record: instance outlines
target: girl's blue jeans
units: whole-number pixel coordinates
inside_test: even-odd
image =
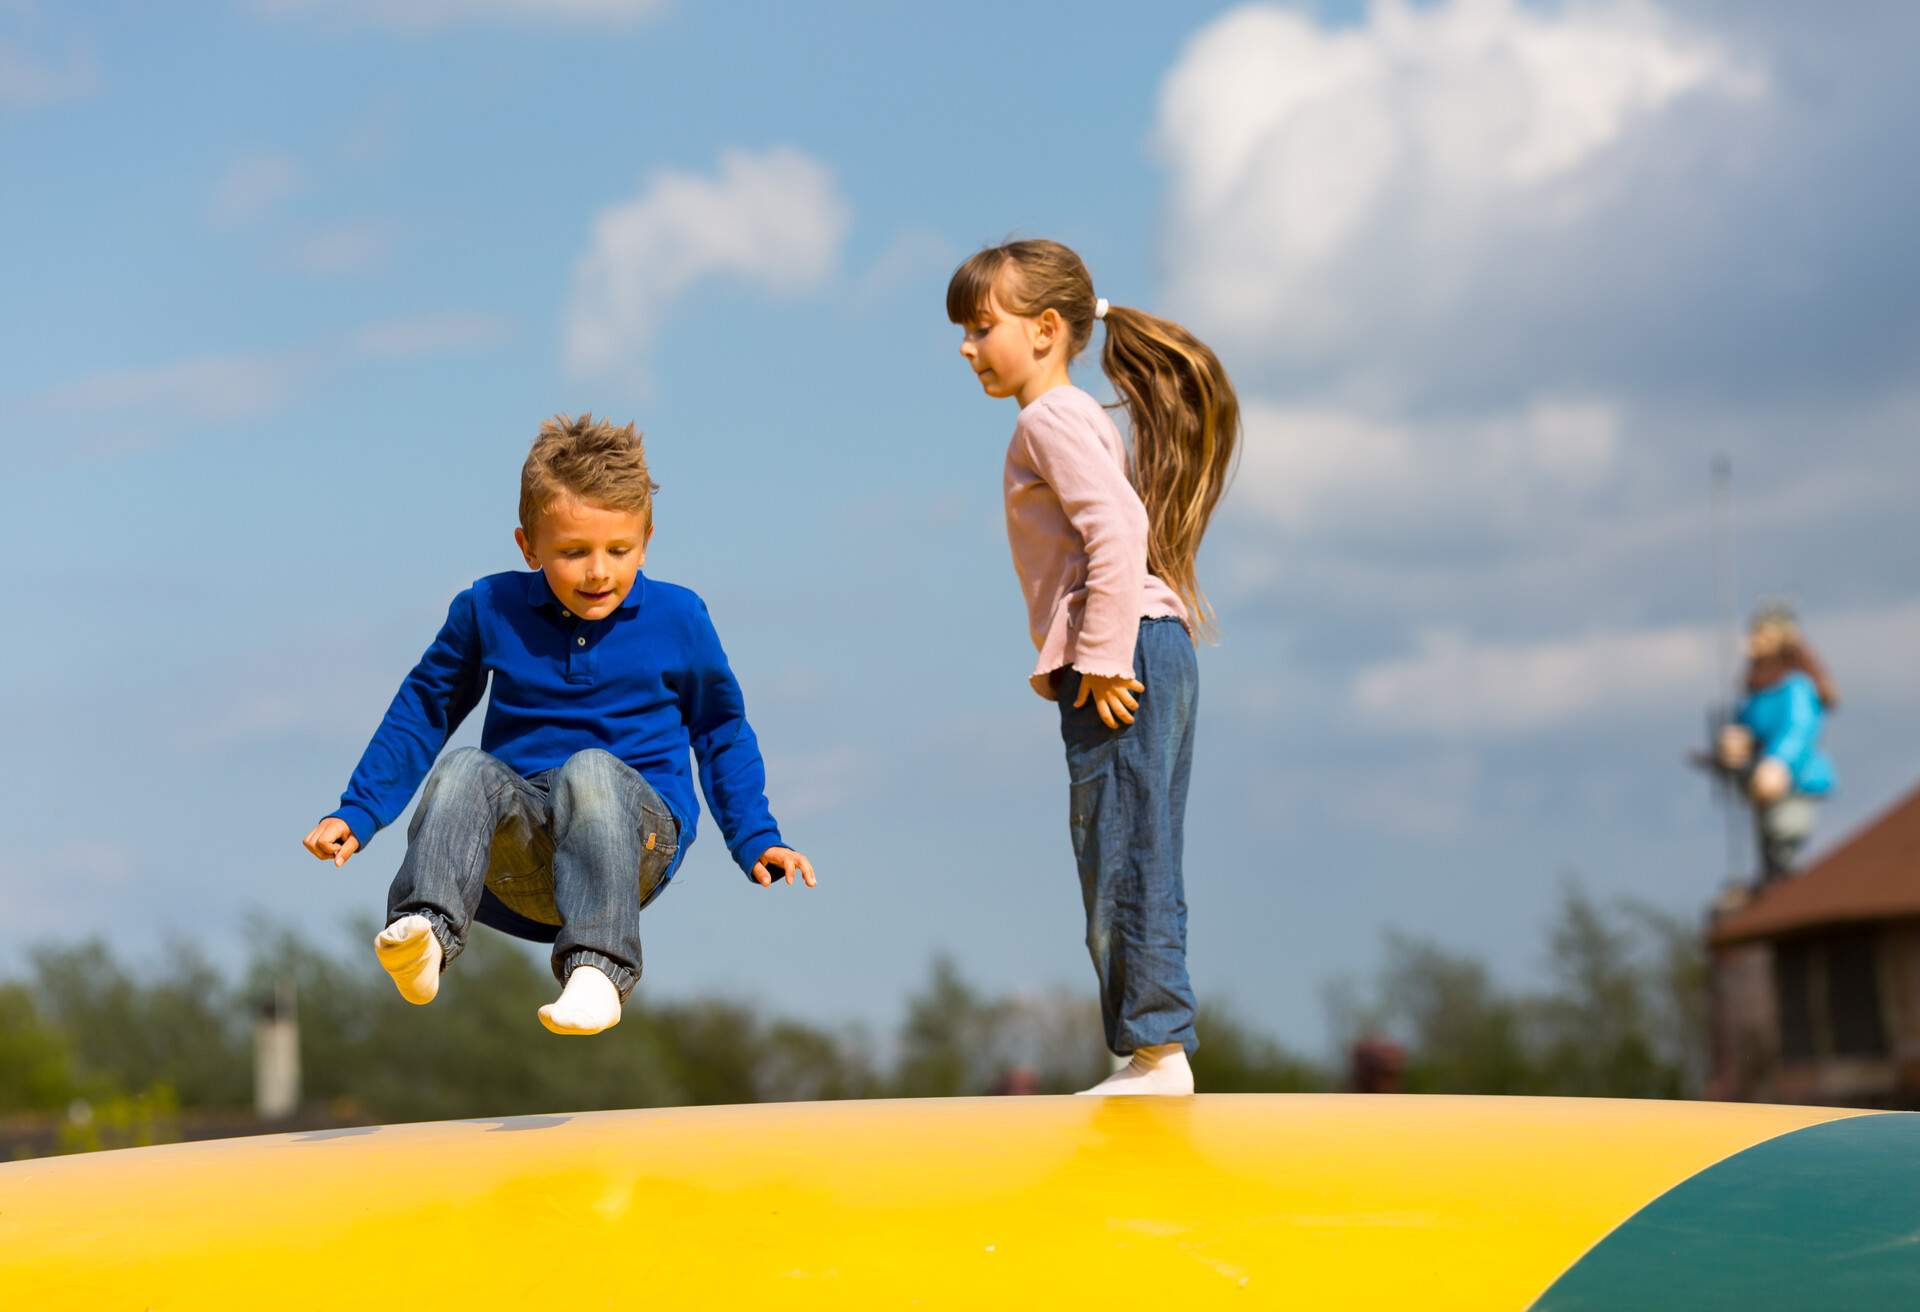
[[[388,923],[413,913],[429,920],[443,948],[443,965],[459,955],[485,888],[518,914],[559,928],[552,955],[553,971],[562,984],[577,966],[593,965],[605,973],[625,1000],[641,976],[640,911],[661,890],[677,846],[677,825],[656,791],[631,766],[603,750],[582,750],[557,767],[525,778],[481,749],[463,748],[447,753],[430,773],[409,828],[407,851],[388,894]]]
[[[1079,673],[1065,669],[1055,687],[1071,784],[1070,829],[1086,910],[1088,947],[1099,982],[1102,1014],[1109,1050],[1123,1055],[1141,1047],[1179,1042],[1190,1053],[1198,1046],[1194,1026],[1196,1005],[1186,966],[1187,913],[1182,872],[1183,826],[1192,756],[1198,682],[1194,646],[1183,623],[1171,617],[1142,620],[1134,660],[1135,676],[1145,685],[1133,723],[1110,731],[1091,702],[1075,710]]]

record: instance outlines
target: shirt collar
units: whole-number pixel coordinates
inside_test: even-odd
[[[539,608],[563,609],[550,587],[542,570],[533,570],[526,575],[526,601],[529,606]],[[642,603],[646,580],[643,572],[637,572],[633,585],[618,607],[618,611],[636,611]]]

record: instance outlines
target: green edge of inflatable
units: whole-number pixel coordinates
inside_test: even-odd
[[[1680,1184],[1633,1215],[1563,1275],[1535,1305],[1537,1312],[1588,1312],[1626,1308],[1739,1309],[1743,1312],[1856,1312],[1863,1309],[1920,1307],[1920,1177],[1908,1168],[1920,1158],[1920,1114],[1890,1112],[1810,1126],[1752,1146]]]

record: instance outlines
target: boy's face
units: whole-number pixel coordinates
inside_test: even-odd
[[[546,505],[530,536],[525,527],[515,529],[515,539],[530,567],[540,569],[563,608],[580,619],[599,620],[611,614],[630,592],[653,532],[649,519],[638,512],[615,509],[563,495]]]

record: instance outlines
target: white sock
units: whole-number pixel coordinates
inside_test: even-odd
[[[616,987],[602,971],[592,966],[580,966],[572,970],[561,995],[557,1000],[540,1008],[538,1013],[543,1026],[557,1034],[590,1035],[612,1027],[620,1021],[622,1007]]]
[[[380,964],[389,973],[402,996],[410,1003],[424,1006],[437,996],[443,950],[425,916],[414,914],[401,917],[376,936],[374,944]]]
[[[1193,1074],[1182,1045],[1175,1043],[1136,1049],[1123,1067],[1098,1084],[1080,1092],[1084,1095],[1147,1095],[1180,1096],[1194,1094]]]

